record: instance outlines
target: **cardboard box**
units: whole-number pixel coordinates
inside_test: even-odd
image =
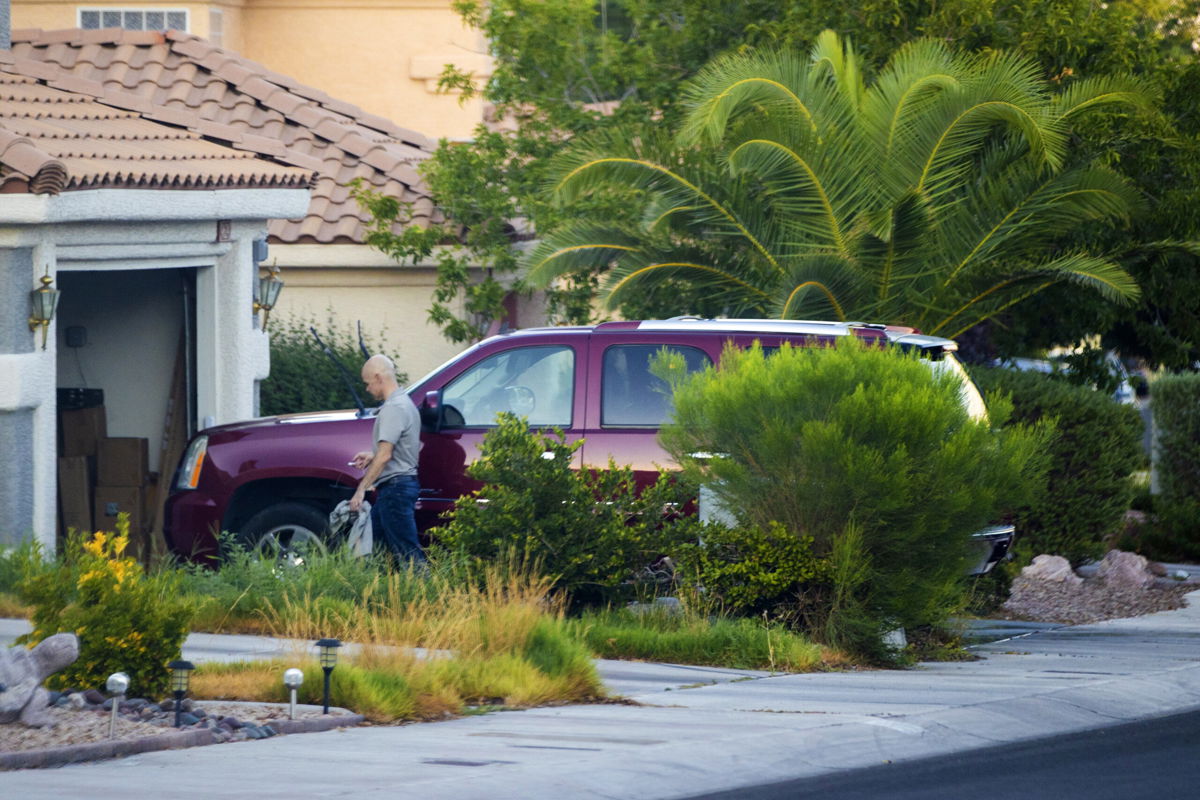
[[[107,487],[140,487],[145,485],[148,475],[148,440],[144,438],[105,438],[100,441],[97,463],[98,472],[97,485]]]
[[[59,502],[63,533],[72,528],[79,532],[91,533],[92,529],[92,519],[93,503],[90,458],[83,456],[58,458]]]
[[[59,415],[61,430],[60,442],[61,448],[61,455],[65,457],[97,455],[99,442],[107,436],[106,415],[104,406],[62,411]]]
[[[143,529],[143,490],[139,487],[97,487],[95,491],[93,521],[95,529],[112,532],[116,530],[117,517],[119,513],[128,513],[130,517],[130,535],[131,541],[139,540]]]

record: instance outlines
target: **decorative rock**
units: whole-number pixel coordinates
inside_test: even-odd
[[[96,689],[87,689],[82,694],[85,700],[91,705],[103,705],[106,699],[100,691]]]
[[[189,712],[182,712],[179,717],[181,726],[187,726],[194,725],[200,721],[198,717]]]
[[[202,719],[206,717],[206,712],[201,708],[193,706],[190,710],[191,714],[199,719]]]
[[[269,737],[277,734],[275,729],[269,725],[264,725],[259,728]]]
[[[1110,585],[1124,585],[1142,588],[1153,584],[1156,577],[1154,573],[1148,569],[1148,562],[1145,557],[1133,553],[1111,550],[1105,556],[1097,568],[1097,577],[1104,578]]]
[[[235,731],[243,727],[243,723],[235,717],[230,716],[226,716],[219,719],[219,724],[223,727],[227,728],[232,731]]]
[[[1060,556],[1043,555],[1034,558],[1032,563],[1024,568],[1020,574],[1020,578],[1038,582],[1051,583],[1060,583],[1077,587],[1083,583],[1083,579],[1074,573],[1068,560]]]
[[[31,649],[19,645],[0,650],[0,684],[5,688],[0,693],[0,723],[20,722],[31,727],[41,727],[52,724],[48,710],[49,692],[41,687],[42,682],[51,675],[74,662],[79,654],[78,640],[74,634],[62,633],[50,636]]]
[[[68,705],[72,708],[78,710],[85,708],[87,706],[87,702],[83,695],[77,692],[67,695]]]

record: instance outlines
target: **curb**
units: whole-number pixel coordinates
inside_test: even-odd
[[[207,728],[144,737],[136,739],[113,740],[5,753],[0,753],[0,771],[54,767],[171,749],[180,749],[221,743],[213,739],[212,730]],[[309,719],[272,721],[268,725],[279,734],[290,734],[326,731],[341,727],[352,727],[362,724],[366,718],[358,713]]]

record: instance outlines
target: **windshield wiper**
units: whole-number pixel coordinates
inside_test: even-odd
[[[317,343],[322,349],[323,353],[332,361],[339,371],[343,378],[348,389],[353,397],[358,410],[357,417],[362,418],[368,416],[365,407],[354,385],[353,379],[348,371],[339,359],[335,356],[331,350],[321,339],[314,327],[310,326],[310,331]]]
[[[372,357],[365,346],[363,337],[361,320],[357,321],[358,342],[360,351],[365,361]]]

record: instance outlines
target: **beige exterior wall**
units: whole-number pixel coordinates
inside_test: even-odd
[[[470,345],[450,343],[427,318],[436,282],[436,269],[432,264],[399,266],[388,257],[364,245],[270,245],[269,261],[278,267],[285,283],[270,325],[279,317],[291,315],[323,322],[331,316],[352,335],[356,335],[356,323],[361,320],[365,336],[378,343],[396,359],[398,369],[407,374],[408,381],[413,383]],[[544,297],[537,295],[515,301],[516,327],[546,326]]]
[[[365,336],[396,358],[398,369],[407,374],[409,381],[416,380],[462,350],[464,346],[451,343],[426,319],[436,278],[434,267],[400,267],[385,256],[360,245],[287,245],[271,244],[270,260],[277,263],[285,283],[276,308],[271,314],[271,327],[277,318],[294,316],[323,322],[331,316],[352,335],[356,335],[356,323],[361,320]]]
[[[222,46],[274,70],[433,138],[467,138],[482,119],[483,105],[479,98],[461,105],[459,96],[437,93],[437,80],[445,64],[452,63],[484,80],[492,68],[482,36],[465,26],[446,0],[243,0],[204,3],[186,2],[65,2],[61,0],[12,0],[13,27],[50,30],[77,27],[79,8],[163,8],[188,10],[190,33],[212,39],[212,10],[220,11]]]
[[[354,4],[332,0],[246,0],[243,55],[376,114],[431,137],[466,138],[482,117],[482,103],[477,99],[460,106],[458,95],[436,94],[436,80],[447,62],[482,76],[489,74],[490,64],[481,35],[465,27],[448,0],[355,0]]]

